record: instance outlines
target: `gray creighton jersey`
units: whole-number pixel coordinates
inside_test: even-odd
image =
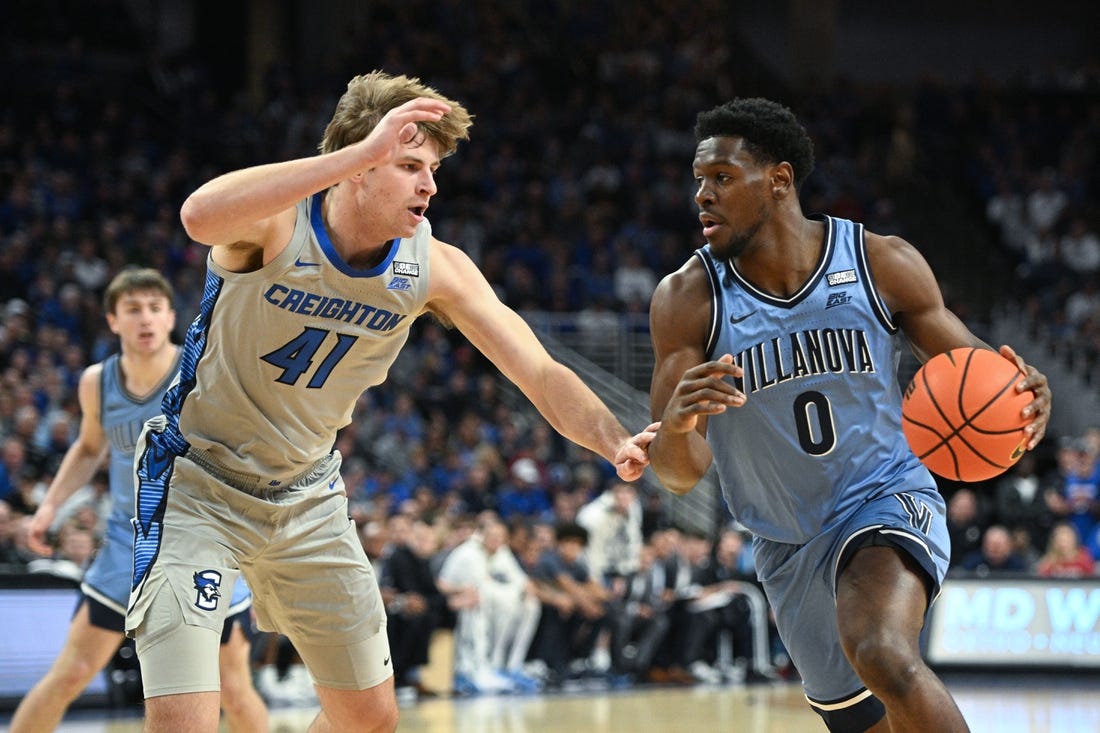
[[[200,312],[187,331],[179,379],[166,395],[163,406],[168,425],[164,435],[170,451],[180,455],[193,448],[202,451],[206,461],[244,477],[259,479],[258,485],[278,488],[298,476],[331,450],[337,430],[349,423],[359,394],[384,380],[427,299],[431,226],[424,220],[412,238],[391,241],[380,264],[368,270],[356,270],[344,262],[333,247],[321,218],[321,193],[298,204],[296,228],[286,249],[258,271],[232,274],[208,259],[208,272]]]

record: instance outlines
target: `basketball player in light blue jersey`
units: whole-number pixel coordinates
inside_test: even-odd
[[[906,343],[921,360],[957,347],[987,347],[946,308],[933,273],[917,249],[898,237],[874,235],[855,222],[824,216],[804,217],[797,192],[813,167],[812,143],[794,115],[783,106],[764,99],[739,99],[699,115],[696,126],[695,197],[706,245],[660,283],[651,304],[651,327],[656,359],[650,402],[662,425],[650,448],[652,466],[668,490],[682,494],[693,488],[713,462],[733,515],[753,533],[757,572],[775,612],[778,630],[803,681],[806,697],[832,732],[966,731],[967,725],[944,685],[922,661],[918,638],[947,569],[949,553],[943,502],[932,477],[909,449],[902,433],[897,365]],[[1045,434],[1051,400],[1046,378],[1004,346],[999,352],[1026,371],[1016,389],[1035,393],[1025,412],[1030,450]]]
[[[134,487],[134,448],[145,421],[159,413],[161,401],[179,366],[180,349],[168,340],[175,323],[172,288],[156,270],[132,268],[120,272],[107,286],[104,296],[107,324],[120,339],[120,352],[84,370],[77,390],[82,413],[79,435],[68,450],[51,485],[31,521],[28,543],[37,553],[49,554],[45,539],[62,505],[79,489],[88,484],[107,457],[111,512],[106,518],[104,539],[82,581],[80,602],[73,617],[66,642],[50,670],[21,701],[10,726],[13,733],[38,733],[55,729],[71,703],[113,657],[123,639],[125,616],[132,583]],[[234,586],[227,620],[223,626],[219,660],[222,683],[222,704],[229,729],[235,733],[259,733],[268,730],[268,710],[251,683],[250,644],[242,628],[251,625],[251,596],[243,581]]]
[[[179,378],[164,399],[164,419],[149,424],[139,446],[135,583],[126,624],[137,644],[146,698],[146,731],[214,732],[217,726],[216,631],[225,612],[217,591],[243,572],[252,590],[260,627],[287,635],[309,670],[322,705],[310,731],[392,731],[398,718],[383,604],[374,574],[350,518],[334,437],[349,421],[360,393],[384,380],[417,317],[429,313],[456,327],[522,390],[558,432],[613,462],[621,478],[636,480],[646,467],[651,428],[633,437],[576,374],[551,358],[522,319],[502,303],[467,254],[434,238],[425,214],[436,191],[435,170],[468,134],[471,118],[466,109],[416,80],[377,72],[352,79],[325,131],[320,155],[231,172],[204,184],[185,201],[180,217],[192,239],[210,246],[206,287],[199,314],[187,333]]]

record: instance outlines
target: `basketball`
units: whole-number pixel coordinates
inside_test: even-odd
[[[903,431],[913,452],[929,470],[941,477],[962,482],[974,482],[993,478],[1011,467],[1025,451],[1029,437],[1023,430],[1030,421],[1021,412],[1035,397],[1031,391],[1017,392],[1014,387],[1025,375],[1016,365],[996,352],[986,349],[958,348],[931,358],[919,369],[905,391],[902,404]]]

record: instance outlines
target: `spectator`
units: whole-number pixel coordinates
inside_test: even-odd
[[[977,494],[971,489],[963,487],[956,490],[947,501],[947,523],[951,548],[951,565],[954,566],[962,562],[963,558],[977,551],[981,545],[984,525],[980,511]]]
[[[1030,570],[1034,570],[1040,557],[1040,554],[1028,528],[1023,526],[1008,527],[1010,535],[1013,553],[1020,557],[1025,567]]]
[[[429,562],[438,548],[435,533],[426,522],[398,515],[391,518],[389,523],[393,549],[386,558],[380,584],[388,618],[387,628],[395,678],[395,688],[412,687],[419,693],[427,692],[420,683],[419,675],[420,667],[428,662],[428,654],[432,632],[447,620],[445,599],[437,587]]]
[[[555,528],[555,546],[541,555],[531,577],[543,588],[543,610],[535,642],[536,656],[547,665],[551,673],[550,684],[558,683],[569,674],[582,675],[588,671],[587,661],[595,649],[596,638],[607,621],[607,604],[611,595],[592,576],[582,557],[588,537],[587,530],[574,523],[562,523]]]
[[[14,515],[13,511],[6,501],[0,500],[0,573],[7,572],[22,572],[26,565],[26,561],[24,556],[17,546],[16,539],[20,519]]]
[[[364,522],[360,532],[360,536],[364,551],[371,563],[377,577],[382,577],[385,567],[385,563],[390,549],[388,528],[384,522],[372,518]]]
[[[696,681],[686,670],[683,655],[687,619],[686,615],[685,598],[693,594],[692,581],[694,571],[684,548],[688,543],[679,529],[672,526],[660,528],[650,536],[649,542],[654,552],[654,575],[656,584],[662,588],[662,599],[667,605],[671,623],[670,631],[655,658],[647,678],[652,682],[689,684]]]
[[[622,253],[621,260],[614,270],[614,294],[619,303],[628,306],[633,303],[643,304],[640,310],[644,311],[648,310],[648,304],[657,285],[657,279],[651,268],[644,263],[642,253],[635,249],[626,248]]]
[[[1094,576],[1095,562],[1088,549],[1084,547],[1074,525],[1067,522],[1059,522],[1052,530],[1046,551],[1039,559],[1036,570],[1039,575],[1045,577],[1062,577],[1069,578]]]
[[[493,514],[481,518],[477,532],[451,552],[443,563],[437,582],[457,616],[455,631],[455,690],[464,694],[511,692],[521,680],[527,684],[528,689],[533,689],[533,682],[522,677],[521,667],[531,640],[530,632],[522,639],[516,639],[516,631],[522,624],[529,584],[526,573],[498,563],[495,573],[491,563],[499,555],[509,555],[507,527]],[[514,650],[513,675],[504,675],[505,657]],[[527,627],[533,633],[534,627],[528,622]]]
[[[651,669],[653,660],[669,630],[670,618],[667,612],[668,606],[663,593],[663,576],[659,579],[653,571],[655,556],[653,548],[644,544],[640,551],[638,568],[625,579],[625,589],[620,601],[621,607],[613,618],[610,642],[611,670],[618,675],[623,675],[630,681],[645,677]]]
[[[1079,537],[1086,538],[1090,537],[1100,515],[1100,471],[1096,455],[1092,451],[1088,442],[1078,437],[1064,442],[1059,448],[1057,457],[1061,486],[1045,491],[1046,503],[1056,518],[1071,522],[1077,530]]]
[[[0,447],[0,500],[9,501],[18,493],[20,479],[28,468],[26,458],[27,454],[26,443],[21,437],[9,436]]]
[[[1031,227],[1037,231],[1053,229],[1068,204],[1068,196],[1059,188],[1057,171],[1051,167],[1046,167],[1037,175],[1035,184],[1026,197],[1026,213]]]
[[[994,486],[995,521],[1013,529],[1020,528],[1030,535],[1030,545],[1038,547],[1043,545],[1053,523],[1053,516],[1047,505],[1037,468],[1037,458],[1033,452],[1025,452],[1009,471],[997,479]]]
[[[690,617],[685,638],[684,657],[689,673],[698,680],[706,682],[742,681],[747,673],[762,675],[770,671],[770,667],[756,670],[750,661],[754,658],[753,620],[749,594],[762,599],[761,591],[756,586],[755,574],[745,573],[741,563],[741,556],[744,551],[744,539],[741,533],[733,529],[725,529],[719,536],[710,562],[699,565],[693,580],[698,589],[687,609]],[[720,635],[729,634],[732,647],[729,659],[721,659]]]
[[[1014,553],[1010,534],[1002,525],[993,525],[986,530],[982,537],[981,548],[966,555],[961,562],[961,568],[980,577],[1005,573],[1023,573],[1029,571],[1020,557]]]
[[[494,669],[500,669],[523,689],[530,689],[532,680],[523,670],[531,648],[541,614],[541,606],[535,586],[513,550],[509,529],[505,526],[507,542],[491,555],[489,562],[489,574],[499,582],[519,590],[520,605],[512,614],[503,616],[500,621],[501,629],[496,635],[491,654],[491,661]]]
[[[586,550],[586,561],[591,572],[617,596],[621,596],[625,588],[624,579],[638,571],[642,541],[642,510],[636,487],[629,483],[616,481],[612,486],[582,508],[577,515],[577,522],[588,531],[588,542]]]
[[[552,503],[538,464],[533,458],[524,456],[514,461],[510,469],[510,481],[499,487],[497,509],[501,517],[506,520],[518,515],[530,518],[550,517]]]
[[[1082,214],[1077,213],[1070,217],[1067,230],[1061,239],[1061,252],[1064,262],[1070,270],[1085,278],[1096,275],[1100,269],[1100,237],[1089,228],[1088,221]]]

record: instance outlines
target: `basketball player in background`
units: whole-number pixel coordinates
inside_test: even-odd
[[[947,569],[949,552],[943,500],[933,478],[908,448],[901,429],[901,395],[896,372],[903,336],[920,360],[957,347],[987,347],[946,308],[935,277],[919,252],[904,239],[867,233],[860,224],[825,216],[803,216],[797,193],[814,166],[812,144],[801,124],[787,108],[760,98],[735,100],[699,115],[696,126],[695,197],[706,245],[660,283],[651,303],[651,328],[656,358],[650,405],[662,424],[650,448],[651,464],[664,485],[678,495],[691,490],[714,461],[730,511],[753,533],[756,568],[775,613],[779,632],[803,680],[806,697],[832,732],[966,731],[967,725],[944,685],[921,660],[918,637]],[[1015,388],[1035,392],[1025,412],[1030,450],[1043,438],[1052,401],[1046,378],[1004,345],[999,352],[1027,373]]]
[[[83,413],[78,436],[69,448],[50,487],[30,523],[28,545],[39,554],[51,554],[45,538],[64,502],[90,481],[107,456],[111,507],[102,544],[83,578],[81,600],[74,615],[65,644],[47,674],[26,694],[13,715],[11,733],[38,733],[55,730],[69,706],[113,657],[124,638],[125,613],[131,591],[134,533],[131,521],[134,507],[134,447],[144,422],[160,412],[160,402],[179,366],[179,348],[168,339],[175,323],[171,285],[153,269],[127,269],[118,274],[107,286],[104,296],[107,322],[120,341],[120,352],[84,370],[78,385],[78,400]],[[242,581],[235,586],[222,632],[218,664],[222,688],[221,704],[230,730],[236,733],[268,731],[268,711],[253,686],[250,665],[250,643],[242,628],[251,625],[249,588]]]
[[[572,371],[551,358],[522,319],[499,300],[483,275],[463,251],[435,239],[425,214],[436,189],[435,170],[467,135],[472,118],[464,108],[414,79],[377,72],[353,78],[338,104],[317,156],[239,170],[208,181],[185,201],[180,215],[191,238],[210,246],[206,286],[200,312],[187,334],[179,378],[163,400],[164,418],[148,424],[139,447],[136,576],[126,627],[136,640],[146,697],[146,731],[215,732],[217,725],[216,637],[225,608],[195,594],[196,577],[215,590],[242,572],[250,582],[261,627],[287,635],[310,671],[322,706],[310,731],[392,731],[398,720],[383,604],[374,574],[350,520],[334,435],[349,422],[359,394],[384,380],[416,317],[429,313],[458,329],[526,394],[545,418],[563,435],[613,462],[620,477],[634,481],[644,470],[654,426],[633,437]]]

